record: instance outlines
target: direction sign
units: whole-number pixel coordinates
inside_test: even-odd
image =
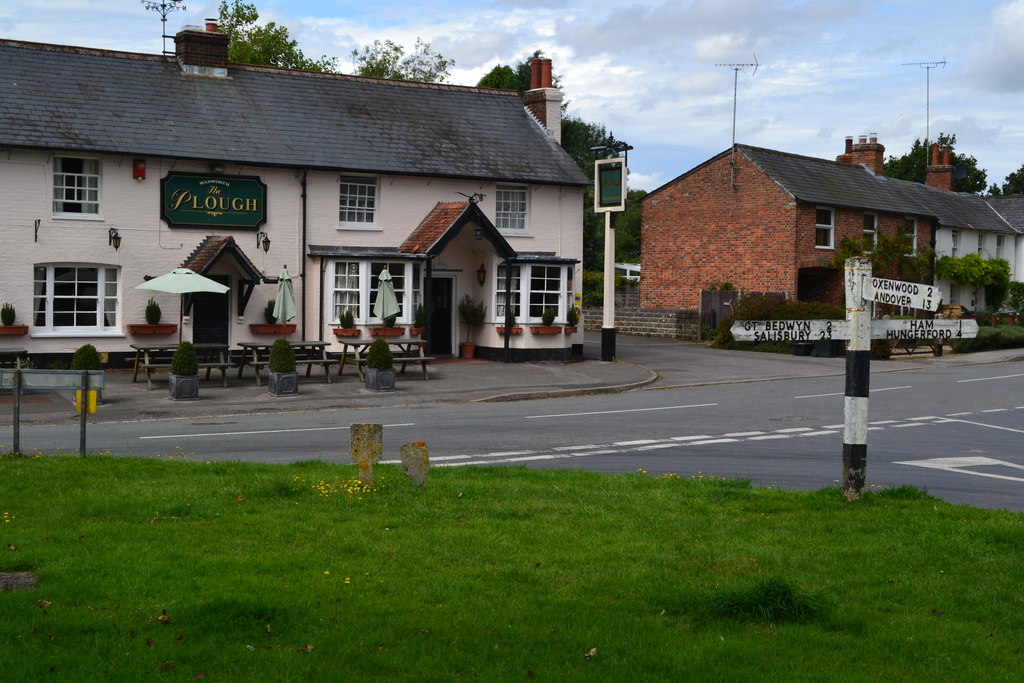
[[[863,298],[872,300],[876,302],[932,311],[937,310],[941,302],[942,296],[938,287],[921,284],[882,278],[871,278],[870,281],[865,280],[862,294]]]
[[[735,321],[731,329],[734,339],[738,341],[795,341],[850,340],[850,326],[847,320],[814,320],[778,321]],[[905,339],[931,339],[954,340],[962,338],[972,338],[977,336],[978,326],[976,320],[940,320],[901,319],[897,320],[871,320],[871,338],[896,340]]]

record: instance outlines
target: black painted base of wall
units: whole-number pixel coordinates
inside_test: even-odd
[[[572,355],[569,348],[535,348],[531,349],[511,348],[509,352],[509,361],[514,363],[542,361],[566,361],[571,359]],[[477,346],[475,356],[482,359],[502,362],[506,361],[506,350],[502,347],[489,347]]]

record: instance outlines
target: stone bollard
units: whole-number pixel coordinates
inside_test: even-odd
[[[381,459],[382,449],[382,440],[383,428],[382,424],[352,423],[350,428],[351,457],[359,465],[359,481],[366,486],[373,480],[373,463]]]
[[[425,442],[418,441],[404,444],[400,447],[401,460],[404,472],[411,479],[422,487],[426,485],[427,474],[430,466],[428,450]]]

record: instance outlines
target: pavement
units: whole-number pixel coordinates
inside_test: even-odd
[[[709,349],[701,344],[671,339],[620,335],[616,339],[616,361],[601,362],[600,333],[586,333],[583,359],[566,362],[549,361],[508,364],[482,360],[440,359],[430,364],[428,381],[415,366],[397,376],[395,392],[375,392],[365,389],[349,366],[340,379],[335,370],[329,385],[321,368],[313,368],[311,376],[300,375],[298,397],[273,397],[267,393],[265,380],[259,388],[250,370],[240,379],[235,371],[228,374],[228,387],[223,386],[218,372],[200,383],[200,399],[193,401],[169,400],[165,373],[155,373],[152,391],[143,378],[133,384],[131,370],[107,370],[105,377],[106,387],[96,414],[87,416],[88,421],[114,422],[180,418],[191,419],[257,413],[408,406],[481,401],[501,401],[797,378],[845,375],[845,359],[827,358]],[[893,356],[889,361],[873,361],[872,373],[904,371],[923,368],[1024,360],[1024,348],[957,355],[950,353],[938,358],[923,354]],[[76,423],[80,418],[74,411],[74,391],[30,391],[22,396],[20,420],[22,424]],[[0,393],[0,427],[13,424],[13,400],[9,391]]]

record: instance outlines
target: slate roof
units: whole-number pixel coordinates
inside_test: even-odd
[[[500,90],[417,83],[229,64],[227,78],[184,75],[174,58],[0,39],[0,146],[195,159],[261,166],[281,166],[342,171],[450,177],[582,186],[590,183],[573,161],[528,113],[515,93]]]

